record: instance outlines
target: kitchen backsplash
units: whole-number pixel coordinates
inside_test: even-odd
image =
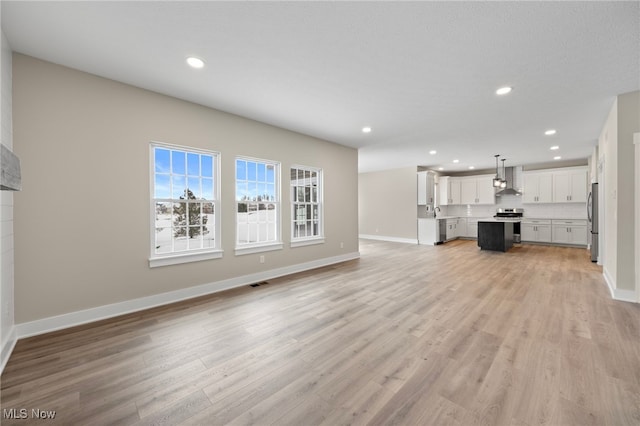
[[[442,212],[440,215],[466,217],[490,217],[496,214],[496,208],[524,208],[524,217],[534,218],[583,219],[587,219],[586,203],[580,203],[524,204],[522,204],[522,198],[517,196],[505,196],[501,197],[496,197],[497,205],[463,205],[441,206]]]

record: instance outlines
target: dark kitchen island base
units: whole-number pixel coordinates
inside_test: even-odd
[[[506,252],[508,250],[513,246],[514,238],[514,222],[498,221],[478,221],[478,246],[483,250],[489,250]]]

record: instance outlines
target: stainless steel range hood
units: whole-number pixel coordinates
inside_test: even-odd
[[[20,159],[8,148],[4,144],[0,144],[0,190],[20,191],[22,188],[20,166]]]
[[[504,178],[505,178],[507,182],[507,186],[504,190],[499,191],[494,195],[498,196],[513,195],[517,196],[521,196],[522,194],[514,188],[514,177],[515,179],[514,167],[506,167],[505,170],[505,174]]]

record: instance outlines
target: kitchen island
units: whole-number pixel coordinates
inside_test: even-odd
[[[514,240],[514,224],[520,222],[520,220],[502,219],[482,219],[478,221],[478,245],[481,250],[489,250],[506,252],[508,250],[513,246]]]

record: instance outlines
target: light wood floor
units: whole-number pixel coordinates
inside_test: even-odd
[[[361,240],[362,259],[274,280],[265,285],[243,288],[72,329],[19,341],[2,377],[2,408],[56,410],[55,424],[241,424],[314,425],[318,424],[497,425],[640,425],[640,305],[611,301],[599,267],[591,263],[585,249],[523,245],[506,253],[480,252],[473,241],[456,241],[436,247]],[[3,424],[44,423],[32,420],[3,420]]]

